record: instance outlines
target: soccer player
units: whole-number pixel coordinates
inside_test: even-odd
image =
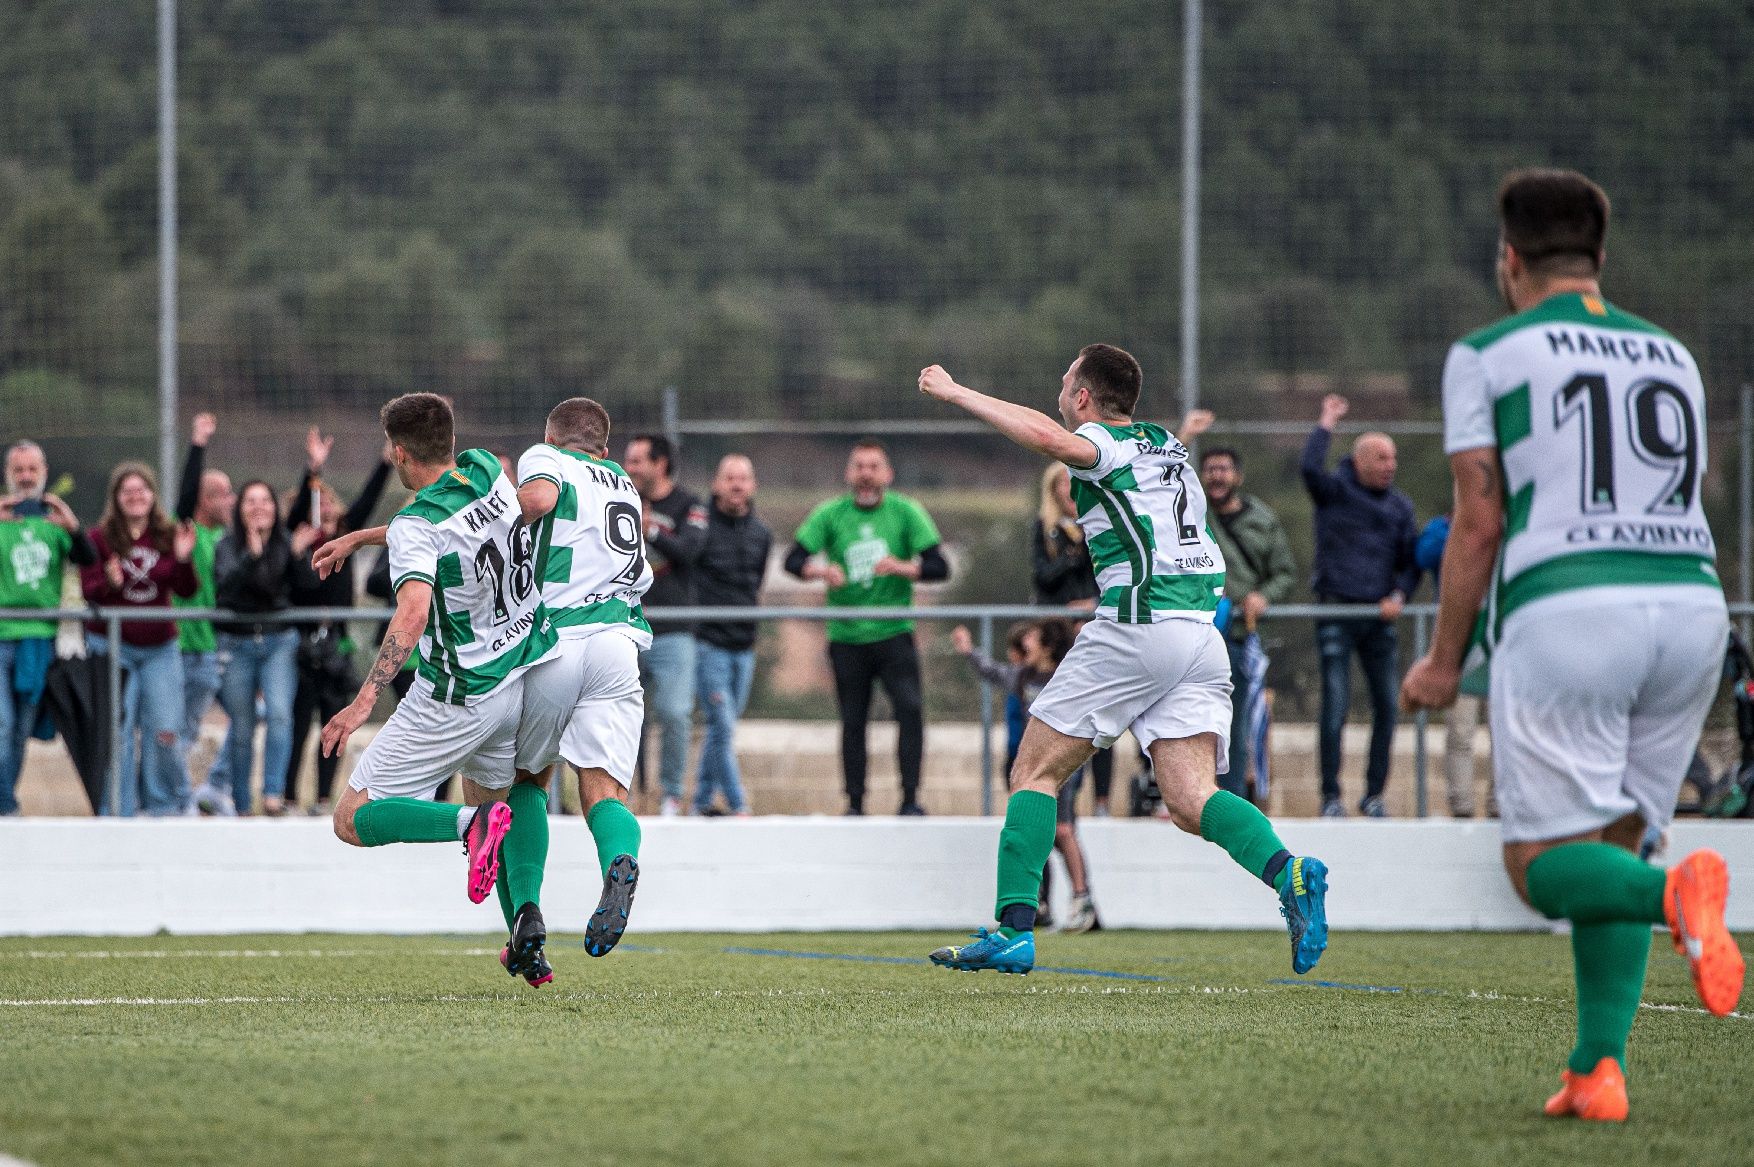
[[[321,737],[324,755],[339,754],[419,643],[419,678],[365,750],[333,814],[334,828],[341,840],[357,846],[463,840],[469,860],[468,895],[476,904],[486,899],[499,871],[503,843],[509,868],[529,868],[508,837],[515,811],[498,795],[512,785],[526,671],[552,650],[557,640],[536,586],[532,539],[521,518],[516,493],[494,456],[480,449],[455,455],[452,408],[437,394],[419,393],[397,397],[382,407],[381,418],[398,478],[417,495],[387,526],[343,535],[319,547],[312,564],[324,578],[361,545],[386,542],[397,608],[373,667],[354,701],[328,722]],[[538,959],[547,934],[533,895],[511,925],[510,967]],[[429,801],[436,790],[460,769],[473,806]]]
[[[1745,964],[1723,921],[1729,872],[1715,851],[1695,851],[1667,873],[1636,858],[1645,827],[1666,828],[1721,673],[1729,623],[1699,489],[1706,465],[1704,395],[1696,362],[1679,340],[1604,300],[1598,283],[1610,203],[1602,190],[1580,173],[1527,169],[1508,175],[1499,192],[1499,287],[1513,315],[1454,344],[1443,374],[1445,442],[1454,477],[1454,510],[1433,645],[1404,679],[1402,701],[1408,709],[1441,709],[1453,702],[1478,612],[1491,663],[1489,704],[1505,866],[1517,894],[1546,917],[1571,921],[1579,1037],[1546,1113],[1615,1122],[1626,1118],[1625,1049],[1644,985],[1653,924],[1666,921],[1708,1011],[1721,1016],[1735,1008]]]
[[[1284,848],[1266,817],[1248,801],[1216,786],[1216,776],[1227,763],[1232,710],[1229,656],[1212,620],[1224,587],[1224,560],[1205,522],[1206,501],[1184,445],[1156,424],[1133,421],[1143,377],[1136,359],[1120,348],[1097,343],[1083,348],[1062,377],[1058,406],[1064,426],[1041,412],[959,386],[939,365],[921,371],[920,390],[965,410],[1019,445],[1069,466],[1077,513],[1099,578],[1097,617],[1082,627],[1070,652],[1034,703],[1011,775],[1012,790],[999,845],[995,932],[982,928],[973,944],[941,948],[931,954],[933,962],[957,969],[1027,973],[1034,963],[1033,928],[1042,869],[1054,842],[1057,791],[1071,773],[1129,729],[1151,758],[1165,806],[1176,825],[1223,847],[1242,867],[1277,891],[1290,934],[1293,968],[1299,975],[1314,967],[1327,944],[1325,865],[1315,858],[1294,857]]]
[[[534,529],[536,581],[560,642],[556,655],[531,672],[525,691],[517,760],[521,780],[512,789],[517,830],[540,815],[542,856],[547,847],[545,806],[540,786],[522,779],[563,759],[577,770],[581,805],[596,846],[604,880],[600,901],[586,926],[586,949],[593,957],[607,955],[624,933],[638,878],[639,824],[626,803],[636,764],[644,716],[638,654],[652,643],[640,600],[654,579],[643,542],[640,494],[627,474],[607,457],[610,417],[599,403],[583,397],[562,401],[548,415],[543,443],[529,448],[518,461],[518,497],[523,518]],[[514,881],[528,878],[511,856],[512,840],[508,837],[507,875]],[[531,857],[533,890],[540,887],[541,858]],[[512,888],[511,900],[522,904],[523,889]]]

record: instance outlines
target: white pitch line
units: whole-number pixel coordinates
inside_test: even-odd
[[[368,949],[348,949],[330,950],[268,949],[206,950],[192,949],[188,950],[29,950],[14,952],[0,952],[0,959],[111,959],[280,958],[366,958],[386,955],[390,950]],[[433,957],[471,957],[497,954],[498,949],[484,948],[416,950],[411,955]]]

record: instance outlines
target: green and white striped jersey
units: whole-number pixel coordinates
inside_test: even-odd
[[[1144,422],[1115,427],[1091,421],[1075,431],[1095,444],[1099,459],[1089,470],[1070,467],[1072,495],[1096,572],[1100,596],[1096,616],[1124,623],[1147,623],[1170,619],[1212,621],[1224,588],[1225,558],[1207,527],[1205,497],[1185,447],[1162,427]]]
[[[1450,349],[1443,376],[1445,452],[1495,447],[1502,462],[1506,501],[1503,550],[1487,609],[1493,631],[1505,615],[1531,600],[1582,588],[1669,588],[1680,584],[1722,590],[1714,565],[1715,545],[1700,499],[1707,458],[1704,390],[1696,362],[1685,346],[1661,329],[1592,295],[1571,293],[1552,296],[1531,309],[1463,338]]]
[[[537,587],[531,534],[522,521],[516,494],[495,456],[481,449],[460,453],[456,467],[425,488],[391,520],[387,535],[392,587],[398,589],[410,579],[424,580],[433,588],[428,626],[419,646],[419,677],[433,686],[433,699],[455,705],[472,705],[544,657],[557,641]]]
[[[540,443],[526,451],[518,462],[519,485],[541,479],[560,488],[556,505],[535,527],[537,581],[552,622],[562,639],[580,639],[608,629],[622,631],[644,648],[651,646],[651,631],[641,608],[641,600],[654,577],[645,553],[641,501],[636,487],[617,463],[565,448]]]

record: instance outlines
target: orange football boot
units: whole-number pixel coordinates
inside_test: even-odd
[[[1725,859],[1715,850],[1703,849],[1689,855],[1667,873],[1663,906],[1676,951],[1688,958],[1696,991],[1707,1010],[1719,1017],[1729,1014],[1737,1005],[1744,983],[1745,959],[1723,921],[1730,877]]]
[[[1543,1112],[1550,1117],[1575,1116],[1587,1121],[1624,1122],[1628,1117],[1629,1105],[1624,1074],[1618,1062],[1613,1057],[1603,1057],[1589,1074],[1578,1074],[1567,1069],[1562,1074],[1562,1089],[1546,1101]]]

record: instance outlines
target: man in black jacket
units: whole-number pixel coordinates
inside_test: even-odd
[[[1316,628],[1322,673],[1319,749],[1324,817],[1345,817],[1339,786],[1342,734],[1349,704],[1351,655],[1358,654],[1371,693],[1373,724],[1361,811],[1372,818],[1386,815],[1383,800],[1397,715],[1397,637],[1395,623],[1420,577],[1414,554],[1418,535],[1411,498],[1393,486],[1397,463],[1394,441],[1381,432],[1360,434],[1351,454],[1331,473],[1325,467],[1334,427],[1350,407],[1345,397],[1329,394],[1303,452],[1301,474],[1315,506],[1316,531],[1314,589],[1321,604],[1376,604],[1378,615],[1318,621]]]
[[[721,813],[714,805],[715,790],[724,796],[724,812],[740,816],[748,813],[734,746],[735,726],[749,699],[755,661],[755,621],[703,622],[696,630],[696,693],[704,714],[705,728],[694,799],[695,813],[705,815]],[[732,453],[721,460],[711,489],[712,499],[704,548],[696,566],[696,599],[701,606],[755,607],[772,545],[772,532],[754,513],[756,478],[750,458]]]
[[[622,466],[637,488],[644,505],[644,541],[655,580],[641,603],[655,627],[652,647],[641,653],[641,678],[660,729],[659,775],[662,791],[661,814],[680,815],[695,693],[696,645],[693,625],[659,619],[662,608],[690,606],[695,602],[694,575],[708,533],[708,507],[674,480],[674,450],[668,439],[659,434],[641,434],[629,440]]]

